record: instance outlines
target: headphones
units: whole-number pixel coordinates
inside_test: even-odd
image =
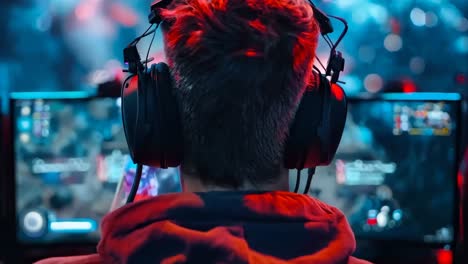
[[[151,25],[144,33],[129,44],[124,50],[124,62],[129,68],[123,71],[131,73],[125,81],[121,90],[123,123],[126,139],[132,159],[137,165],[137,176],[134,183],[137,191],[139,179],[138,172],[141,172],[143,165],[163,168],[176,167],[181,164],[183,157],[183,140],[181,119],[169,67],[163,62],[152,64],[149,68],[145,65],[153,59],[146,58],[143,62],[136,47],[139,40],[149,35],[154,33],[161,23],[162,19],[159,12],[161,8],[166,8],[173,0],[157,0],[152,5],[148,18]],[[340,52],[336,51],[336,47],[347,32],[347,22],[341,18],[327,15],[318,9],[313,3],[309,1],[314,11],[314,17],[318,23],[322,35],[331,48],[330,55],[326,69],[319,60],[326,73],[322,75],[315,65],[313,72],[316,82],[313,87],[308,87],[304,93],[289,131],[289,136],[285,144],[284,164],[285,168],[301,170],[305,168],[313,169],[317,166],[329,165],[334,157],[343,133],[347,112],[347,103],[346,96],[342,88],[337,85],[340,72],[344,70],[345,61]],[[343,23],[345,27],[337,42],[333,43],[327,34],[334,32],[329,17],[337,19]],[[127,202],[132,202],[133,186]],[[149,31],[155,23],[157,28]],[[296,183],[296,193],[298,187],[299,177]],[[311,175],[307,183],[310,185]]]

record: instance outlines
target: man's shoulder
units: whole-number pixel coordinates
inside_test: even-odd
[[[99,264],[103,263],[101,257],[97,254],[92,254],[90,255],[75,256],[65,257],[56,257],[44,259],[34,263],[35,264]]]

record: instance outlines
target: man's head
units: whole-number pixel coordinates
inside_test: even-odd
[[[184,130],[185,155],[181,171],[197,178],[204,186],[214,186],[232,189],[241,189],[247,186],[262,187],[279,181],[283,167],[284,146],[295,111],[305,88],[312,78],[311,72],[320,30],[313,17],[313,12],[308,0],[179,0],[162,12],[166,54],[175,82],[179,99]]]

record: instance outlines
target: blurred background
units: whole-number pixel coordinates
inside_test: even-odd
[[[150,0],[3,0],[0,12],[0,33],[4,40],[0,44],[0,85],[2,93],[10,91],[45,91],[93,89],[97,84],[122,78],[122,48],[135,37],[142,33],[147,26],[147,16]],[[466,0],[323,0],[315,2],[327,13],[343,17],[348,21],[350,29],[340,48],[347,60],[346,71],[342,79],[347,83],[343,86],[349,95],[364,92],[376,93],[390,87],[400,86],[406,91],[426,91],[453,92],[466,90],[468,66],[468,5]],[[150,54],[157,60],[163,60],[160,35],[158,34]],[[329,51],[323,44],[318,56],[325,62]],[[140,51],[146,50],[150,37],[140,42]],[[336,39],[341,28],[341,24],[335,24],[336,33],[331,38]]]
[[[3,112],[7,113],[9,92],[92,91],[104,83],[118,89],[125,76],[123,72],[123,48],[148,27],[147,16],[151,0],[2,0],[0,11],[0,93]],[[372,94],[387,92],[458,92],[468,97],[468,0],[314,0],[325,13],[345,18],[349,23],[349,31],[338,49],[343,52],[346,61],[345,72],[341,76],[343,87],[349,96],[365,93]],[[82,115],[81,119],[97,120],[96,116],[104,109],[109,112],[101,114],[121,128],[119,111],[115,100],[108,100],[96,105],[70,105],[68,111]],[[361,250],[379,257],[395,253],[407,256],[427,255],[425,249],[421,252],[408,248],[392,251],[395,245],[369,249],[364,245]],[[153,62],[165,61],[159,30],[148,56],[156,58]],[[430,252],[436,257],[436,262],[408,261],[408,263],[452,263],[452,257],[446,250]],[[317,57],[326,64],[330,49],[322,38]],[[145,55],[151,39],[148,37],[139,42],[139,50]],[[19,102],[15,109],[20,114],[23,108],[32,109],[33,101],[26,101],[28,105]],[[333,21],[336,32],[330,35],[335,42],[343,26]],[[465,128],[459,151],[465,149],[468,137]],[[364,108],[354,116],[367,117],[370,108]],[[435,184],[428,195],[440,191],[441,185]],[[28,178],[24,183],[28,190],[35,187]],[[398,157],[397,146],[406,147],[405,144],[394,144],[392,149]],[[52,101],[50,105],[63,110],[63,105]],[[117,128],[113,133],[120,136],[120,142],[124,141]],[[116,188],[112,184],[109,193],[110,198]],[[381,119],[378,111],[374,111],[376,121]],[[26,151],[16,151],[18,157],[25,155]],[[368,144],[374,151],[376,145],[372,142]],[[463,125],[468,124],[466,112]],[[106,133],[105,128],[95,133]],[[63,120],[69,120],[69,116],[64,116]],[[43,194],[37,187],[35,192]],[[384,137],[381,141],[386,142],[388,137]],[[468,152],[465,159],[468,165]],[[101,210],[103,215],[108,211]],[[418,201],[422,204],[428,201]]]

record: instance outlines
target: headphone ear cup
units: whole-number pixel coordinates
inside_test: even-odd
[[[314,79],[316,82],[311,86],[307,87],[302,97],[289,130],[289,135],[285,147],[285,167],[289,169],[299,169],[308,168],[304,165],[310,164],[309,159],[318,161],[320,158],[320,141],[318,133],[318,129],[321,122],[322,99],[320,95],[319,75],[314,72]]]
[[[122,93],[121,100],[122,121],[126,140],[132,160],[135,160],[134,154],[135,152],[135,140],[136,136],[135,133],[137,130],[136,126],[138,101],[138,84],[139,80],[138,76],[133,76],[125,83],[123,89]]]
[[[347,102],[345,92],[339,85],[330,83],[326,78],[322,76],[325,80],[321,85],[323,92],[323,115],[322,120],[324,120],[319,128],[319,134],[322,144],[321,152],[322,150],[320,166],[325,166],[330,164],[334,158],[343,134],[345,124],[347,115]]]
[[[160,114],[159,105],[159,89],[157,81],[157,74],[155,66],[152,64],[150,68],[138,74],[139,80],[138,82],[136,111],[136,123],[133,140],[134,142],[134,150],[133,161],[138,164],[152,166],[160,167],[161,158],[160,135],[161,132],[159,128],[160,124],[159,118]]]
[[[183,145],[182,130],[177,100],[173,88],[169,67],[163,63],[154,64],[146,71],[138,74],[136,92],[131,92],[124,96],[123,103],[123,119],[127,141],[133,161],[138,164],[161,168],[174,167],[180,165],[183,154]]]
[[[338,86],[332,87],[327,78],[314,72],[316,82],[313,87],[308,87],[304,93],[289,131],[289,136],[285,146],[285,167],[289,169],[301,169],[329,165],[333,159],[340,141],[346,120],[347,108],[347,103],[344,91]]]
[[[168,65],[164,63],[160,63],[155,65],[158,76],[157,79],[157,83],[159,90],[159,99],[160,97],[159,105],[160,115],[159,119],[161,123],[160,127],[161,131],[161,144],[162,162],[161,160],[162,167],[176,167],[181,164],[183,157],[183,140],[181,116],[180,117],[179,105],[173,84],[173,82]]]

